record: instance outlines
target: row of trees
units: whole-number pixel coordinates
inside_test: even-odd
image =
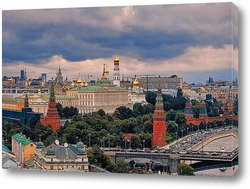
[[[165,111],[169,111],[170,109],[177,110],[183,110],[185,108],[186,100],[184,97],[173,97],[170,95],[166,94],[162,94],[163,100],[164,109]],[[146,101],[151,104],[154,105],[155,105],[156,99],[157,94],[154,92],[148,91],[146,95]]]

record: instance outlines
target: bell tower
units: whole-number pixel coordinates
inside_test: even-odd
[[[114,66],[113,81],[114,86],[115,85],[120,86],[120,80],[119,65],[119,60],[118,56],[115,56],[114,62]]]

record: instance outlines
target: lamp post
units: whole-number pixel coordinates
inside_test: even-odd
[[[126,146],[127,140],[125,139],[123,140],[125,144],[125,152],[127,148]]]
[[[89,149],[91,146],[91,134],[88,134],[89,140]]]
[[[129,144],[129,149],[131,149],[131,140],[128,140]]]
[[[145,140],[141,141],[143,142],[143,150],[145,147]]]
[[[201,130],[202,140],[202,157],[203,155],[203,134]]]

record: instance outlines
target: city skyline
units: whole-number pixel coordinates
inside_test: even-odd
[[[92,74],[94,79],[101,77],[103,64],[107,64],[111,76],[113,72],[113,60],[115,55],[119,55],[120,63],[120,75],[126,77],[149,74],[153,75],[170,76],[175,74],[190,83],[205,83],[209,76],[218,79],[231,81],[237,79],[238,67],[238,31],[237,24],[232,24],[238,20],[235,8],[232,4],[228,3],[210,4],[205,4],[163,5],[115,7],[58,9],[28,10],[19,10],[3,11],[3,75],[14,76],[20,75],[20,70],[26,68],[29,77],[36,77],[43,73],[47,73],[47,78],[54,77],[60,65],[64,78],[68,76],[69,80],[77,79],[80,72],[83,80],[87,79],[85,75]]]

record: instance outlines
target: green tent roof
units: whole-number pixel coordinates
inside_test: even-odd
[[[19,142],[19,144],[20,142],[22,146],[25,146],[33,142],[25,137],[27,136],[22,135],[18,133],[14,135],[13,134],[12,138]]]

